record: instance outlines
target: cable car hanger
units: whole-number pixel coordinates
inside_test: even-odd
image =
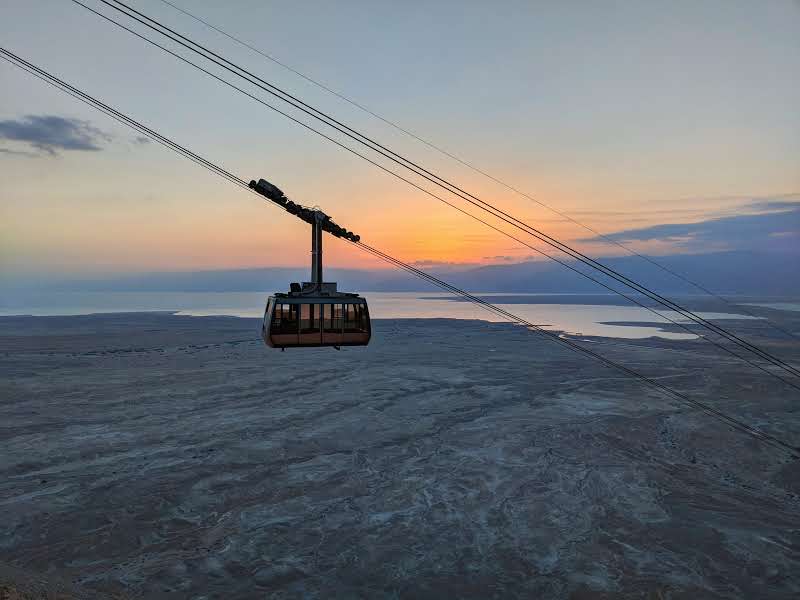
[[[288,347],[334,347],[367,345],[371,337],[371,323],[366,299],[354,293],[338,292],[336,282],[323,282],[322,231],[355,243],[360,242],[360,236],[338,225],[319,208],[308,208],[289,200],[279,188],[263,179],[249,181],[249,187],[312,226],[311,252],[312,256],[311,282],[290,283],[288,294],[277,292],[268,298],[262,326],[262,337],[268,346],[284,350]]]

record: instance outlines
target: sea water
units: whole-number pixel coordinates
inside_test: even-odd
[[[0,306],[0,315],[81,315],[97,313],[158,311],[174,312],[179,315],[208,316],[262,317],[268,292],[56,292],[44,294],[29,294],[22,298],[2,298]],[[531,322],[549,329],[584,335],[633,339],[655,337],[677,340],[693,339],[698,337],[687,332],[666,331],[661,327],[671,324],[661,315],[682,323],[689,322],[675,312],[658,310],[656,314],[642,307],[593,304],[590,296],[585,297],[587,303],[582,304],[580,295],[564,296],[563,303],[553,302],[555,295],[547,294],[547,304],[536,294],[513,294],[514,303],[503,303],[501,299],[509,294],[491,293],[492,300],[497,306]],[[474,319],[499,322],[505,319],[471,302],[455,301],[451,294],[424,292],[363,292],[369,303],[371,317],[375,319],[435,318]],[[734,319],[751,319],[755,317],[740,314],[703,312],[698,315],[709,320]]]

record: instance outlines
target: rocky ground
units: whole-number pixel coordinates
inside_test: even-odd
[[[13,568],[54,577],[95,593],[151,598],[640,598],[795,598],[800,596],[800,461],[517,326],[474,321],[416,320],[375,322],[373,343],[367,349],[272,351],[261,344],[256,320],[158,314],[0,319],[0,561]],[[697,342],[593,340],[592,348],[796,444],[800,444],[800,393]],[[755,334],[758,324],[741,322],[761,344],[799,363],[799,344]],[[797,316],[781,313],[784,325],[798,332]]]

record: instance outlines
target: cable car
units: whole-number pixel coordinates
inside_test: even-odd
[[[325,296],[315,293],[304,295],[300,292],[289,293],[277,293],[269,297],[266,307],[262,329],[262,337],[267,345],[274,348],[331,346],[337,348],[344,346],[356,346],[368,344],[371,336],[371,330],[367,300],[357,294],[340,293],[336,292],[332,295]],[[335,284],[325,284],[325,286],[335,286]],[[291,287],[300,287],[297,283]]]
[[[363,346],[369,343],[371,336],[371,327],[367,300],[355,293],[338,292],[336,282],[323,282],[322,255],[322,236],[323,230],[356,243],[360,240],[359,236],[339,226],[327,215],[317,208],[309,209],[293,203],[275,186],[262,179],[257,182],[251,181],[248,186],[312,225],[312,259],[311,282],[291,283],[289,293],[276,293],[268,297],[262,328],[262,338],[269,347],[285,349],[292,347],[320,347]]]

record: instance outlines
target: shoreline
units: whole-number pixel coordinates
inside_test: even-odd
[[[548,323],[538,324],[548,331],[575,339],[590,338],[631,341],[654,340],[687,343],[697,339],[697,333],[703,333],[699,328],[690,323],[682,323],[692,330],[692,336],[682,327],[666,321],[628,319],[612,320],[597,320],[571,330]],[[162,310],[112,310],[74,314],[18,314],[0,315],[0,324],[12,324],[16,321],[27,320],[33,323],[37,319],[53,322],[59,319],[75,318],[90,324],[93,320],[135,318],[139,316],[188,317],[196,319],[239,319],[243,321],[261,321],[263,317],[232,314],[209,314],[209,311],[180,309]],[[738,329],[756,331],[763,326],[747,322],[760,320],[758,313],[762,318],[768,315],[773,318],[776,313],[781,314],[782,320],[795,325],[800,332],[800,312],[766,307],[754,307],[756,318],[748,316],[741,318],[732,317],[726,320],[736,324]],[[433,316],[377,317],[373,315],[371,320],[376,323],[381,322],[425,321],[434,322],[440,321],[498,323],[517,324],[511,321],[473,316]],[[448,301],[460,302],[463,300],[447,298]],[[626,335],[631,330],[637,330],[634,335]],[[603,328],[603,333],[596,332],[597,328]],[[564,305],[567,311],[573,305]],[[579,305],[589,307],[595,305]]]

